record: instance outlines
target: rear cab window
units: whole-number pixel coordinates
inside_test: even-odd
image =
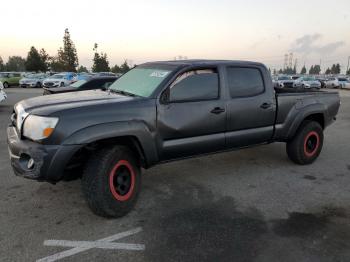
[[[263,93],[265,89],[263,78],[261,71],[257,68],[253,67],[239,67],[234,66],[234,67],[226,67],[227,80],[229,91],[231,98],[255,96]]]

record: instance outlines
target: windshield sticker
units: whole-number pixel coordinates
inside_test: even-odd
[[[154,77],[163,78],[170,72],[168,71],[155,71],[151,73],[150,76],[150,77]]]

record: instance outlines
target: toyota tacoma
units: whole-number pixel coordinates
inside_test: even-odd
[[[274,88],[269,71],[262,63],[242,61],[187,60],[183,61],[150,62],[138,66],[126,73],[111,85],[108,90],[95,90],[36,97],[19,102],[15,106],[7,132],[11,164],[16,175],[40,181],[55,183],[61,180],[70,180],[74,178],[82,178],[82,189],[88,205],[95,214],[106,217],[120,217],[129,212],[134,206],[141,188],[141,168],[148,168],[163,162],[275,142],[285,142],[287,154],[292,161],[301,165],[310,164],[316,160],[322,150],[324,129],[335,120],[340,106],[340,100],[337,92]]]

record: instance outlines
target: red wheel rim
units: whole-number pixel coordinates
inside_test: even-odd
[[[124,201],[128,200],[131,196],[133,192],[135,184],[135,174],[133,169],[131,165],[128,161],[124,160],[121,160],[117,162],[117,163],[113,168],[110,173],[109,178],[109,184],[110,190],[115,199],[119,201]]]
[[[308,157],[312,157],[317,151],[319,147],[320,142],[320,138],[318,133],[314,131],[310,131],[312,132],[309,132],[304,141],[304,154]]]

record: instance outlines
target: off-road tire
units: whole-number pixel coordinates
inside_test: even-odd
[[[321,126],[318,122],[312,121],[304,121],[298,129],[294,137],[289,141],[287,143],[286,149],[288,157],[297,164],[304,165],[311,164],[316,160],[320,153],[322,149],[324,136],[323,135],[323,130]]]
[[[137,200],[139,192],[141,188],[141,170],[136,157],[130,149],[124,146],[115,146],[113,147],[103,148],[92,155],[85,168],[82,179],[82,190],[89,207],[95,214],[103,217],[114,218],[120,217],[126,215],[134,206]],[[122,184],[126,182],[126,186]]]

